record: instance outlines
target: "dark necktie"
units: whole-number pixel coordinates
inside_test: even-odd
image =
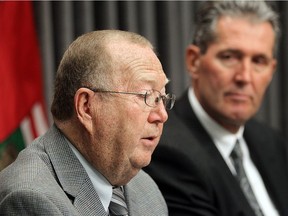
[[[232,151],[230,156],[234,165],[236,172],[236,177],[247,199],[254,211],[257,216],[263,216],[262,210],[261,209],[256,199],[253,191],[247,177],[243,166],[242,159],[243,155],[242,154],[242,150],[241,150],[239,141],[237,140],[233,150]]]
[[[109,215],[112,216],[128,216],[128,210],[127,206],[125,202],[125,196],[124,198],[123,188],[121,187],[115,187],[114,189],[113,187],[113,192],[111,201],[109,207]]]

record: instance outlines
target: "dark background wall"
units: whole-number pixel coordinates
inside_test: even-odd
[[[189,44],[193,27],[193,19],[196,11],[199,5],[199,1],[38,1],[33,3],[42,59],[43,69],[44,90],[47,107],[50,107],[53,95],[53,80],[60,60],[67,46],[77,37],[86,32],[102,29],[118,29],[136,32],[148,38],[154,45],[158,53],[159,58],[163,65],[164,70],[171,81],[168,87],[170,91],[179,96],[184,89],[188,87],[189,81],[184,63],[185,47]],[[288,2],[282,1],[272,1],[273,7],[280,12],[282,31],[282,36],[278,53],[278,66],[271,85],[268,90],[262,107],[257,116],[258,119],[265,122],[275,128],[280,130],[288,137],[288,98],[287,94],[288,90],[288,60],[287,62],[288,50],[287,38],[288,32]],[[50,123],[52,122],[50,114]]]

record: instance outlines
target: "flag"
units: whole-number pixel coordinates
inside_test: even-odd
[[[41,61],[36,31],[33,14],[33,6],[31,1],[0,1],[0,170],[2,169],[14,160],[19,152],[29,144],[34,139],[38,136],[43,134],[47,130],[48,126],[47,115],[45,109],[43,94],[41,66]]]

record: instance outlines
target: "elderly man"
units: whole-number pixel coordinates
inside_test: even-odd
[[[69,47],[65,53],[58,69],[56,77],[54,98],[51,110],[54,118],[54,124],[46,134],[36,140],[21,152],[14,163],[0,173],[0,215],[7,215],[104,215],[127,215],[131,216],[148,215],[167,215],[167,206],[158,188],[154,182],[141,168],[148,165],[152,154],[159,141],[162,132],[163,124],[168,118],[166,109],[172,109],[175,99],[174,95],[165,94],[165,86],[168,81],[160,63],[154,52],[151,44],[143,37],[134,33],[115,30],[103,30],[85,34],[74,41]]]

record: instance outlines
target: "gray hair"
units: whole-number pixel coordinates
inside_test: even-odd
[[[278,15],[271,7],[268,3],[264,1],[259,1],[235,0],[233,1],[229,0],[225,1],[208,1],[204,3],[201,8],[197,13],[195,22],[196,26],[194,31],[193,44],[197,45],[200,49],[201,53],[205,53],[210,43],[214,42],[217,39],[216,26],[218,19],[223,16],[236,17],[242,18],[243,17],[251,22],[269,22],[274,30],[276,39],[274,49],[274,55],[276,54],[280,33]]]
[[[116,62],[113,58],[113,53],[107,49],[108,44],[115,41],[119,43],[123,41],[153,48],[150,42],[145,38],[135,33],[117,30],[104,30],[100,31],[94,31],[83,35],[77,38],[68,48],[64,54],[57,71],[55,82],[54,94],[54,98],[52,103],[51,110],[53,117],[58,120],[67,120],[73,116],[74,110],[74,95],[78,89],[85,86],[94,87],[100,89],[111,88],[113,84],[112,80],[114,68],[116,67]]]

